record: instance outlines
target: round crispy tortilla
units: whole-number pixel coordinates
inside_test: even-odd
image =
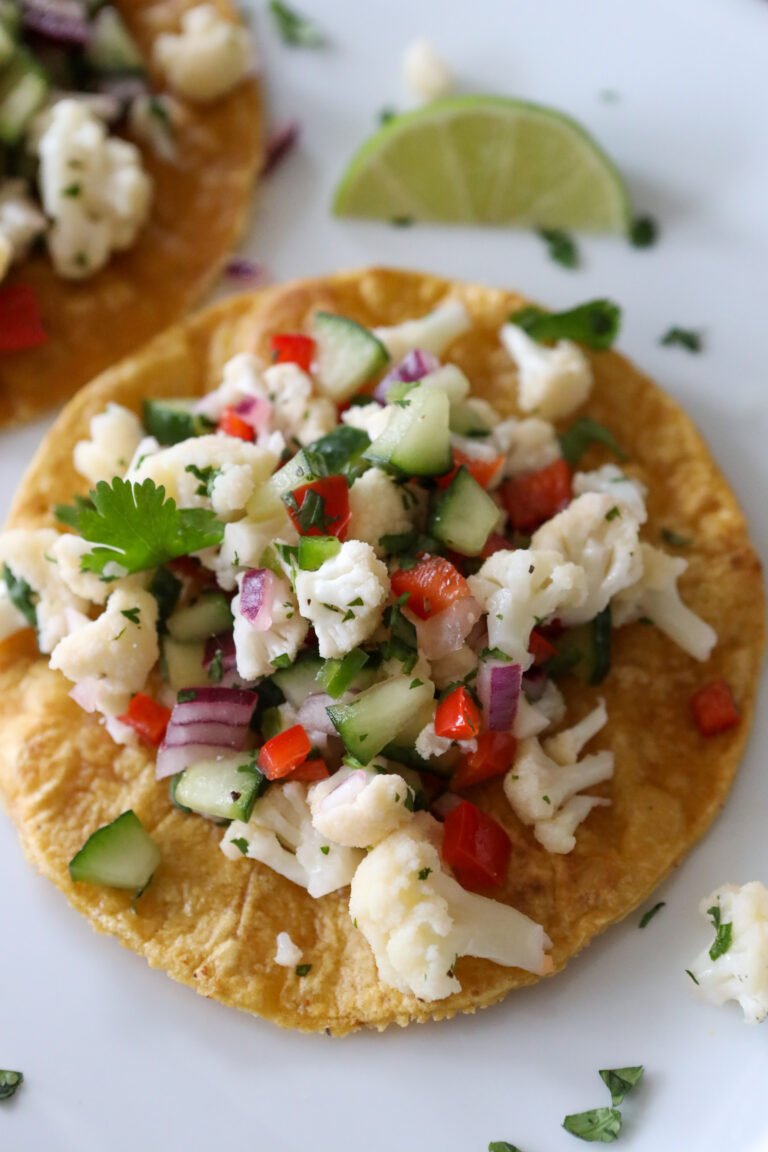
[[[185,119],[175,132],[177,159],[168,163],[139,141],[145,166],[155,185],[150,217],[133,248],[114,257],[103,270],[80,283],[58,277],[46,252],[31,256],[14,271],[9,281],[25,281],[33,286],[49,341],[36,348],[0,355],[0,425],[27,420],[73,395],[86,382],[184,315],[211,287],[245,225],[253,184],[263,159],[263,111],[260,84],[252,77],[212,105],[184,104]],[[149,62],[153,42],[160,32],[177,30],[183,13],[201,0],[116,0],[117,5]],[[214,0],[222,15],[235,20],[235,7],[229,0]],[[153,75],[155,88],[162,89],[163,76]]]
[[[535,981],[529,973],[466,957],[457,962],[462,991],[446,1000],[426,1004],[381,984],[368,943],[349,921],[346,890],[318,900],[257,862],[227,860],[218,848],[222,829],[171,808],[165,783],[155,783],[153,757],[145,751],[119,748],[68,696],[70,684],[37,655],[31,631],[5,642],[0,679],[0,784],[30,859],[90,921],[197,991],[289,1027],[344,1034],[362,1025],[378,1027],[444,1017],[492,1004],[510,990]],[[681,583],[686,602],[716,628],[720,639],[709,663],[698,664],[651,626],[635,625],[616,631],[612,671],[598,690],[565,683],[569,721],[581,718],[603,695],[610,721],[590,747],[615,751],[615,777],[594,791],[611,799],[611,807],[596,808],[578,830],[576,848],[569,855],[549,855],[510,811],[498,779],[473,791],[471,798],[493,813],[509,832],[513,852],[508,881],[498,896],[542,923],[552,939],[556,971],[602,930],[639,904],[703,833],[725,800],[749,731],[763,647],[764,616],[761,571],[736,500],[690,421],[677,405],[615,352],[591,353],[596,389],[584,410],[609,427],[632,458],[626,470],[649,485],[649,519],[643,538],[658,544],[662,526],[691,536],[690,566]],[[425,313],[449,297],[463,300],[475,324],[446,354],[468,373],[476,391],[506,413],[514,413],[515,371],[496,334],[510,310],[525,303],[520,296],[412,273],[370,270],[291,284],[229,301],[176,327],[87,387],[65,409],[31,465],[13,506],[8,526],[29,527],[53,523],[49,508],[84,487],[72,466],[72,445],[87,433],[89,418],[113,400],[139,411],[142,397],[199,395],[217,384],[223,362],[237,351],[254,348],[267,358],[269,333],[303,328],[318,306],[370,324],[391,324]],[[67,863],[91,832],[131,806],[160,845],[163,860],[134,914],[129,894],[69,881]],[[740,726],[709,740],[701,737],[689,714],[688,697],[701,685],[719,676],[728,680],[743,717]],[[312,967],[304,979],[273,961],[279,931],[288,931]],[[592,448],[582,466],[594,467],[605,460],[604,449]]]

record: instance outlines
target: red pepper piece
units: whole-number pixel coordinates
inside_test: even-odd
[[[138,693],[131,698],[128,710],[124,715],[117,717],[119,721],[132,727],[144,743],[153,746],[159,746],[163,739],[171,716],[171,711],[142,693]]]
[[[351,515],[349,504],[349,490],[345,476],[335,475],[318,479],[294,489],[291,494],[297,508],[287,505],[289,517],[302,535],[335,535],[340,541],[344,539]],[[323,503],[318,503],[315,497],[311,498],[317,506],[317,522],[308,524],[309,510],[304,508],[309,492],[314,492]]]
[[[290,781],[312,782],[327,778],[330,774],[329,770],[323,759],[319,758],[314,758],[306,760],[288,774],[284,779]]]
[[[557,649],[543,634],[535,629],[531,633],[529,639],[528,651],[534,658],[534,666],[544,664],[556,654]]]
[[[451,778],[451,790],[460,791],[507,772],[514,759],[517,741],[511,733],[501,732],[485,732],[478,739],[477,751],[464,754],[458,767]]]
[[[31,285],[21,282],[8,285],[0,288],[0,352],[13,352],[35,347],[47,342],[48,337],[43,327],[36,295]]]
[[[567,506],[571,498],[571,473],[565,460],[559,459],[546,467],[534,472],[513,477],[501,487],[500,492],[513,528],[523,533],[529,533]]]
[[[308,736],[302,725],[295,725],[267,741],[261,749],[257,764],[269,780],[283,779],[307,759],[311,751],[311,744]]]
[[[270,345],[274,355],[274,363],[281,363],[291,362],[296,364],[304,371],[308,373],[310,370],[315,351],[315,341],[310,337],[300,334],[276,334],[271,337]]]
[[[435,479],[436,485],[440,488],[447,488],[461,466],[465,466],[472,476],[481,487],[487,488],[504,463],[505,457],[500,455],[491,460],[474,458],[467,455],[455,446],[452,450],[454,465],[451,471]]]
[[[233,407],[226,407],[217,426],[217,431],[222,432],[229,436],[239,438],[246,441],[253,441],[255,437],[255,429],[243,419],[238,414]]]
[[[482,724],[481,712],[466,687],[461,686],[450,693],[439,703],[435,713],[434,726],[436,735],[456,740],[471,740],[479,735]]]
[[[458,599],[470,596],[470,590],[466,580],[451,562],[442,557],[426,555],[412,568],[393,572],[391,579],[391,588],[396,597],[409,593],[406,606],[420,619],[426,619],[442,611]]]
[[[735,705],[729,686],[723,678],[703,686],[691,697],[690,706],[694,718],[703,736],[710,737],[739,724],[741,717]]]
[[[475,890],[499,886],[504,880],[511,852],[511,844],[507,833],[495,820],[473,804],[464,801],[446,816],[444,823],[444,836],[442,848],[442,858],[452,868],[458,882],[466,889]]]

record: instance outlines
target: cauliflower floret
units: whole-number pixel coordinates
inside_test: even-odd
[[[73,459],[76,470],[94,486],[101,480],[109,482],[115,477],[124,477],[143,438],[142,425],[135,414],[121,405],[110,403],[105,410],[90,419],[90,439],[77,442],[74,449]]]
[[[0,192],[0,281],[5,277],[12,263],[24,258],[35,239],[44,233],[47,225],[45,217],[29,197],[26,182],[21,180],[4,180]]]
[[[533,826],[534,836],[551,853],[565,854],[575,847],[575,829],[593,807],[607,805],[609,801],[594,797],[576,796],[581,790],[612,778],[614,765],[612,752],[604,751],[588,756],[579,762],[558,763],[545,752],[536,737],[529,737],[519,744],[513,766],[504,778],[505,795],[519,819],[524,823]],[[569,732],[554,738],[557,753],[567,751],[569,744],[580,747],[597,731],[596,722],[601,728],[606,718],[603,705],[596,710],[598,717],[590,716]]]
[[[361,769],[342,768],[327,779],[312,786],[309,796],[313,825],[320,834],[331,842],[355,848],[366,848],[377,844],[397,828],[411,820],[413,813],[406,805],[410,790],[405,780],[397,773],[379,773],[371,767]]]
[[[296,573],[295,584],[301,615],[313,625],[317,635],[320,655],[325,658],[342,656],[368,638],[381,623],[384,603],[389,593],[389,578],[386,566],[378,559],[370,545],[358,540],[349,540],[342,544],[338,553],[324,562],[316,571],[300,571]]]
[[[290,968],[295,968],[301,961],[303,956],[303,952],[293,941],[287,932],[280,932],[276,939],[276,953],[274,959],[274,963],[280,966]]]
[[[272,518],[255,520],[249,517],[226,524],[220,548],[212,547],[197,554],[205,567],[215,572],[218,585],[227,590],[235,588],[239,570],[258,567],[267,547],[279,538],[283,543],[295,543],[299,536],[288,517],[282,503]]]
[[[277,455],[262,447],[236,438],[213,434],[189,439],[145,457],[136,469],[125,478],[139,484],[148,478],[165,488],[166,496],[174,499],[178,507],[187,508],[201,507],[212,508],[222,519],[233,519],[243,512],[258,487],[268,479],[277,463]]]
[[[405,50],[402,61],[402,72],[405,85],[418,100],[428,102],[444,98],[451,94],[454,86],[454,78],[448,66],[430,41],[424,38],[420,38],[411,42]]]
[[[553,681],[548,681],[540,698],[534,703],[529,702],[524,693],[520,696],[513,726],[513,734],[519,740],[538,735],[551,726],[559,723],[565,717],[566,707],[564,697]]]
[[[506,457],[502,473],[502,478],[540,470],[558,460],[561,455],[560,447],[554,426],[547,421],[532,417],[521,420],[510,418],[499,423],[493,429],[491,441],[496,450]]]
[[[717,634],[713,628],[699,617],[682,602],[676,582],[687,567],[687,561],[679,557],[673,557],[650,545],[643,543],[640,550],[642,573],[638,581],[618,595],[612,604],[612,619],[615,627],[620,627],[642,618],[648,618],[663,632],[693,658],[702,661],[707,660],[717,641]]]
[[[730,941],[726,950],[713,959],[709,948],[705,949],[692,964],[691,971],[697,981],[699,996],[718,1007],[729,1000],[736,1000],[742,1008],[746,1023],[759,1023],[768,1017],[768,888],[762,883],[752,881],[740,887],[732,884],[721,885],[699,904],[700,912],[721,927],[720,935],[723,944]]]
[[[35,610],[39,648],[42,653],[50,653],[70,629],[71,612],[84,613],[88,610],[87,600],[73,593],[62,579],[52,550],[59,538],[59,533],[53,529],[22,530],[18,529],[0,533],[0,573],[6,564],[12,576],[28,585],[31,591],[31,603]],[[28,626],[28,622],[21,612],[6,608],[3,613],[5,636]],[[2,599],[6,596],[5,584],[1,583]],[[14,620],[19,627],[13,628]]]
[[[326,397],[314,395],[312,379],[294,363],[280,363],[267,368],[263,375],[265,394],[272,407],[270,429],[281,432],[288,438],[296,438],[303,447],[332,431],[337,426],[337,410],[333,402]]]
[[[614,504],[625,507],[639,524],[644,524],[647,519],[645,500],[647,489],[640,481],[626,476],[615,464],[606,464],[596,470],[589,472],[577,472],[573,477],[572,488],[575,495],[582,495],[588,492],[602,493],[611,497]]]
[[[552,945],[542,928],[518,911],[502,903],[467,892],[442,869],[438,847],[441,831],[438,822],[419,812],[406,827],[391,834],[364,857],[352,881],[349,912],[372,948],[382,982],[427,1002],[442,999],[462,988],[453,971],[458,956],[470,955],[489,959],[501,965],[520,967],[541,975],[552,969],[544,950]]]
[[[372,442],[378,438],[385,432],[397,410],[395,404],[383,406],[375,402],[362,405],[355,405],[345,410],[341,416],[341,422],[366,432]]]
[[[565,766],[576,763],[579,755],[586,744],[605,726],[608,718],[604,700],[600,699],[597,706],[578,723],[547,739],[543,745],[546,754],[559,765]]]
[[[556,613],[562,618],[569,606],[581,604],[585,597],[586,578],[583,569],[574,563],[566,562],[558,551],[542,550],[536,546],[530,550],[500,551],[489,557],[477,573],[468,580],[472,593],[488,616],[489,646],[499,648],[525,669],[531,666],[533,658],[528,651],[530,632],[536,623]]]
[[[289,782],[269,789],[255,804],[249,822],[233,821],[226,831],[220,847],[232,861],[244,858],[240,847],[232,841],[242,839],[247,843],[246,857],[259,861],[306,890],[311,897],[318,898],[349,884],[363,855],[363,851],[328,842],[313,826],[306,785],[298,782]]]
[[[41,198],[46,214],[53,222],[48,234],[48,246],[56,271],[69,279],[84,279],[106,265],[112,251],[126,250],[134,243],[149,214],[153,184],[143,168],[140,150],[125,140],[109,137],[102,121],[80,101],[65,97],[51,108],[49,123],[38,143],[40,162],[39,182]]]
[[[205,395],[195,404],[195,411],[216,423],[220,420],[226,408],[235,406],[242,401],[254,397],[266,401],[266,392],[261,377],[261,363],[252,353],[244,352],[231,357],[223,366],[222,381],[218,387]]]
[[[471,319],[464,305],[459,301],[453,300],[439,307],[425,316],[390,327],[381,327],[374,329],[374,334],[384,345],[393,361],[399,361],[416,348],[440,356],[451,343],[471,328]]]
[[[94,548],[93,544],[76,535],[67,533],[59,535],[49,550],[49,554],[57,565],[58,573],[61,579],[74,594],[96,604],[103,605],[114,591],[121,589],[128,591],[143,590],[149,581],[151,573],[143,572],[116,580],[104,581],[97,573],[81,570],[82,558]]]
[[[478,656],[469,646],[463,646],[459,649],[431,662],[431,673],[429,677],[433,680],[437,688],[441,691],[450,685],[464,680],[478,667]]]
[[[244,681],[251,681],[272,672],[272,661],[285,654],[293,661],[306,636],[308,625],[299,613],[296,598],[287,580],[276,577],[274,583],[271,627],[264,631],[259,631],[241,613],[240,608],[242,584],[245,573],[240,573],[237,577],[238,592],[231,604],[234,621],[234,636],[238,674]]]
[[[552,349],[533,340],[519,325],[508,323],[500,329],[500,338],[505,348],[516,363],[518,370],[518,402],[523,411],[536,413],[545,420],[555,420],[568,416],[588,398],[594,385],[589,360],[577,344],[567,340],[560,340]]]
[[[541,526],[534,534],[531,541],[532,548],[559,553],[563,560],[579,565],[586,575],[586,597],[579,602],[565,605],[558,615],[562,622],[568,626],[584,623],[592,619],[608,605],[614,595],[635,583],[641,575],[642,563],[639,539],[639,523],[626,504],[611,496],[589,492],[574,500],[566,509]]]
[[[162,33],[156,38],[153,48],[154,61],[165,72],[171,87],[183,97],[194,103],[207,103],[219,99],[240,84],[252,66],[253,50],[248,31],[243,27],[224,19],[215,5],[207,3],[195,7],[182,14],[180,33]]]
[[[381,536],[408,533],[413,526],[413,512],[414,502],[410,495],[385,472],[378,468],[372,467],[356,479],[349,492],[349,502],[351,517],[347,533],[349,537],[366,542],[372,547],[379,558],[386,554],[380,544]]]
[[[95,706],[100,711],[115,713],[130,695],[142,689],[151,670],[160,656],[156,628],[158,611],[156,599],[147,591],[118,589],[110,595],[104,612],[95,621],[88,621],[60,641],[51,655],[50,667],[60,671],[78,686],[85,681],[104,682],[103,697]]]

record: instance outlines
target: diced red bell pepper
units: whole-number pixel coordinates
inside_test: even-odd
[[[479,735],[482,724],[481,712],[466,687],[461,686],[449,693],[437,706],[434,721],[434,728],[437,736],[458,740],[471,740]]]
[[[513,477],[501,487],[500,492],[513,528],[523,533],[530,533],[541,524],[565,508],[571,499],[571,473],[565,460],[559,459],[546,467],[534,472]]]
[[[452,450],[454,465],[451,471],[442,476],[435,478],[436,485],[441,488],[448,487],[460,467],[464,465],[479,485],[486,489],[505,462],[505,457],[501,454],[490,460],[481,459],[470,457],[455,446]]]
[[[342,541],[345,537],[351,515],[349,503],[349,489],[345,476],[335,475],[318,479],[294,489],[291,494],[296,506],[287,505],[289,517],[302,535],[333,535]],[[316,506],[316,516],[309,517],[309,508],[305,509],[305,502],[310,492],[314,492],[317,496],[310,498]],[[321,498],[319,503],[315,497]]]
[[[512,733],[489,731],[479,736],[477,751],[464,754],[458,767],[451,778],[451,790],[460,791],[507,772],[513,761],[517,742]]]
[[[312,782],[327,778],[330,774],[329,770],[325,762],[322,758],[314,758],[306,760],[288,774],[284,779],[289,781]]]
[[[426,619],[444,610],[456,600],[468,597],[470,593],[469,584],[452,563],[443,557],[427,555],[417,562],[415,566],[409,569],[400,569],[393,573],[391,579],[391,587],[396,598],[408,593],[407,607],[420,619]]]
[[[276,334],[271,337],[270,345],[274,355],[274,363],[281,363],[291,362],[297,364],[305,373],[310,371],[315,351],[315,341],[310,337],[300,334]]]
[[[451,868],[462,887],[470,890],[485,889],[498,886],[504,881],[511,852],[511,844],[507,833],[495,820],[473,804],[465,800],[446,816],[444,823],[444,837],[442,847],[442,857]]]
[[[163,739],[171,716],[171,711],[142,693],[138,693],[131,698],[128,710],[124,715],[117,717],[119,721],[133,728],[143,742],[151,746],[159,746]]]
[[[267,741],[261,749],[257,764],[269,780],[282,779],[290,774],[307,759],[311,751],[311,744],[308,736],[302,725],[295,725]]]
[[[511,543],[500,533],[493,532],[488,537],[481,553],[481,558],[486,559],[495,553],[502,550],[510,550],[512,547]]]
[[[239,438],[246,441],[253,441],[255,437],[255,429],[240,416],[233,407],[226,407],[217,426],[217,431],[222,432],[229,436]]]
[[[534,666],[544,664],[556,654],[557,649],[543,634],[535,629],[533,629],[529,638],[528,652],[534,657]]]
[[[741,717],[735,705],[729,686],[723,678],[703,686],[691,697],[690,706],[694,718],[703,736],[710,737],[739,724]]]
[[[22,282],[8,285],[0,289],[0,352],[20,351],[47,343],[48,337],[43,327],[36,295],[31,285]]]

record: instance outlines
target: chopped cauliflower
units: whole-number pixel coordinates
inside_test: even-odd
[[[412,529],[415,502],[409,490],[404,490],[404,485],[398,485],[387,473],[373,466],[356,479],[349,492],[349,504],[351,517],[347,532],[348,537],[366,542],[371,546],[378,557],[383,557],[385,552],[379,541],[383,536],[407,533]]]
[[[126,474],[134,473],[146,457],[160,451],[161,447],[158,440],[153,436],[143,436],[136,448],[129,464]]]
[[[264,395],[271,405],[270,430],[282,432],[286,438],[295,438],[303,447],[327,434],[336,427],[338,418],[336,406],[329,398],[315,395],[311,377],[294,363],[287,362],[272,365],[263,372]]]
[[[187,119],[186,111],[179,101],[167,94],[161,94],[140,92],[131,100],[128,112],[128,123],[132,136],[150,147],[156,156],[170,163],[178,160],[179,153],[176,138],[176,131],[182,127]]]
[[[692,965],[691,971],[696,980],[701,998],[718,1007],[729,1000],[736,1000],[742,1009],[746,1023],[761,1023],[768,1015],[768,889],[763,883],[752,881],[740,887],[732,884],[721,885],[699,904],[700,912],[721,927],[718,935],[721,947],[715,950],[716,959],[712,958],[710,948],[705,948]]]
[[[589,360],[577,344],[567,340],[560,340],[552,349],[533,340],[519,325],[508,323],[501,328],[500,335],[503,345],[516,363],[518,370],[518,402],[524,412],[534,412],[545,420],[557,420],[571,415],[590,395],[594,383]]]
[[[258,567],[265,550],[276,538],[286,543],[295,543],[298,535],[288,516],[284,505],[280,504],[271,518],[263,519],[253,519],[249,517],[226,524],[221,545],[204,550],[198,554],[203,565],[216,573],[217,584],[228,591],[235,588],[239,571],[243,569]]]
[[[397,410],[395,404],[382,406],[375,402],[362,405],[355,405],[345,410],[340,416],[343,423],[366,432],[372,442],[377,439],[385,432]]]
[[[233,519],[242,513],[260,485],[267,481],[278,461],[276,455],[265,448],[236,438],[213,434],[191,438],[147,456],[126,478],[139,484],[148,478],[165,488],[166,496],[174,499],[178,507],[187,508],[203,507],[212,508],[221,519]]]
[[[231,604],[234,621],[234,637],[238,675],[245,681],[252,681],[273,671],[272,662],[280,656],[286,655],[293,660],[304,641],[308,629],[307,624],[300,614],[294,593],[286,579],[275,578],[271,625],[266,631],[259,631],[243,616],[240,610],[242,582],[245,572],[237,575],[238,592]]]
[[[614,496],[595,492],[588,492],[574,500],[568,507],[541,526],[534,534],[531,541],[531,547],[561,554],[562,560],[578,564],[586,576],[586,597],[577,603],[566,604],[558,614],[561,621],[567,626],[584,623],[591,620],[606,607],[616,594],[636,583],[643,571],[639,538],[639,522],[627,505]]]
[[[147,591],[118,589],[110,595],[104,612],[94,621],[87,621],[60,641],[51,655],[50,667],[59,670],[76,685],[86,681],[99,681],[104,683],[103,705],[96,706],[105,712],[116,711],[126,705],[130,695],[142,689],[151,670],[160,656],[156,628],[158,611],[156,599]]]
[[[411,792],[405,780],[397,773],[379,773],[371,767],[363,769],[342,768],[327,779],[312,786],[309,795],[313,826],[329,842],[355,848],[366,848],[377,844],[397,828],[411,820],[413,812],[405,803]]]
[[[525,669],[531,666],[533,658],[528,651],[530,633],[535,624],[555,614],[562,618],[570,606],[582,604],[585,594],[586,579],[583,568],[565,560],[558,551],[542,550],[536,546],[530,550],[521,549],[500,551],[490,556],[475,575],[469,577],[468,582],[472,593],[488,616],[489,646],[499,648]]]
[[[127,249],[133,245],[149,214],[153,184],[143,168],[140,150],[128,141],[108,136],[104,123],[79,100],[64,98],[51,107],[49,122],[37,145],[40,160],[39,183],[43,208],[53,223],[48,233],[48,246],[55,269],[60,275],[72,279],[84,279],[106,265],[112,252]]]
[[[35,240],[44,233],[47,226],[46,218],[29,196],[25,180],[4,179],[0,191],[0,282],[4,279],[12,263],[24,258]]]
[[[233,407],[244,400],[255,397],[266,401],[266,392],[261,377],[261,363],[253,353],[244,352],[236,355],[227,360],[223,367],[221,384],[215,389],[205,394],[195,405],[195,411],[217,424],[227,407]]]
[[[83,570],[81,566],[83,557],[93,549],[93,544],[74,534],[66,533],[58,536],[48,551],[57,566],[58,575],[73,594],[95,604],[103,605],[114,591],[121,589],[128,591],[145,589],[151,573],[142,572],[117,580],[105,581],[97,573]]]
[[[530,472],[538,471],[559,459],[561,455],[560,447],[554,426],[547,421],[532,417],[521,420],[510,418],[496,424],[492,431],[491,442],[497,451],[505,456],[505,463],[501,473],[502,478]]]
[[[399,361],[416,348],[440,356],[452,342],[468,331],[471,326],[471,319],[465,307],[460,301],[451,300],[421,318],[407,321],[393,327],[379,327],[374,329],[374,334],[384,345],[393,361]]]
[[[546,754],[558,764],[564,766],[575,763],[584,746],[606,725],[608,717],[604,702],[601,698],[596,707],[579,722],[546,740],[543,745]]]
[[[172,88],[182,97],[194,103],[208,103],[219,99],[240,84],[252,67],[253,50],[248,31],[243,27],[224,18],[214,4],[206,3],[190,9],[182,14],[180,33],[161,33],[155,40],[153,48],[154,61],[165,73]]]
[[[559,723],[565,717],[566,707],[564,697],[553,681],[548,681],[540,698],[534,702],[529,702],[524,693],[520,696],[513,726],[513,735],[519,740],[538,735],[551,726]]]
[[[552,969],[544,950],[552,945],[541,926],[505,904],[466,891],[442,869],[439,851],[440,825],[428,815],[419,812],[406,827],[391,833],[361,861],[352,881],[349,909],[351,917],[372,948],[381,981],[388,985],[425,1001],[440,1000],[462,989],[453,969],[459,956],[471,955],[542,974]]]
[[[578,763],[575,758],[565,763],[559,763],[544,751],[536,737],[529,737],[519,744],[513,766],[504,778],[505,795],[519,819],[524,823],[533,826],[534,836],[550,852],[564,855],[575,847],[575,829],[594,807],[606,805],[609,801],[594,797],[576,795],[582,790],[611,778],[613,774],[613,753],[606,751],[587,756]],[[556,754],[564,754],[573,746],[580,752],[581,747],[606,720],[604,705],[596,708],[597,716],[592,715],[573,729],[554,738]]]
[[[418,38],[410,43],[403,54],[402,65],[403,80],[408,90],[418,99],[424,102],[430,102],[450,96],[454,86],[454,78],[447,64],[438,53],[432,42],[424,38]]]
[[[578,472],[573,476],[572,489],[575,495],[582,495],[588,492],[596,492],[610,496],[615,504],[628,509],[630,515],[634,517],[640,525],[647,521],[645,502],[647,487],[639,481],[627,476],[614,464],[607,464],[591,472]]]
[[[102,479],[108,483],[115,477],[124,477],[144,436],[141,423],[135,413],[118,404],[110,403],[105,410],[92,417],[90,421],[90,439],[78,441],[75,445],[73,456],[75,469],[94,486]]]
[[[52,549],[59,538],[59,533],[53,529],[42,528],[35,530],[16,529],[3,532],[0,536],[0,572],[5,564],[14,578],[27,584],[31,591],[32,605],[35,609],[39,648],[42,653],[50,653],[70,630],[69,614],[73,611],[84,614],[88,607],[87,601],[72,591],[62,579]],[[19,628],[27,627],[28,623],[19,612],[16,616],[7,609],[4,613],[5,628],[12,626],[15,619],[19,624]]]
[[[642,573],[636,583],[622,591],[613,602],[612,619],[615,627],[620,627],[642,618],[647,618],[692,657],[701,661],[707,660],[717,642],[717,632],[683,603],[676,582],[689,565],[682,557],[673,557],[650,545],[643,543],[640,550]]]
[[[280,966],[290,968],[295,968],[301,961],[303,956],[303,952],[293,941],[287,932],[280,932],[276,939],[276,953],[274,959],[274,963]]]
[[[291,781],[269,789],[255,804],[249,822],[233,821],[226,830],[220,847],[231,860],[241,860],[244,854],[234,840],[245,840],[247,845],[246,857],[259,861],[294,883],[307,890],[310,896],[317,899],[349,884],[363,855],[362,851],[328,842],[314,827],[305,784]]]
[[[301,615],[312,624],[317,635],[320,655],[324,658],[342,656],[371,636],[381,622],[384,605],[389,592],[389,578],[386,566],[378,559],[370,545],[358,540],[349,540],[342,544],[338,553],[327,560],[315,571],[297,571],[295,584]]]

